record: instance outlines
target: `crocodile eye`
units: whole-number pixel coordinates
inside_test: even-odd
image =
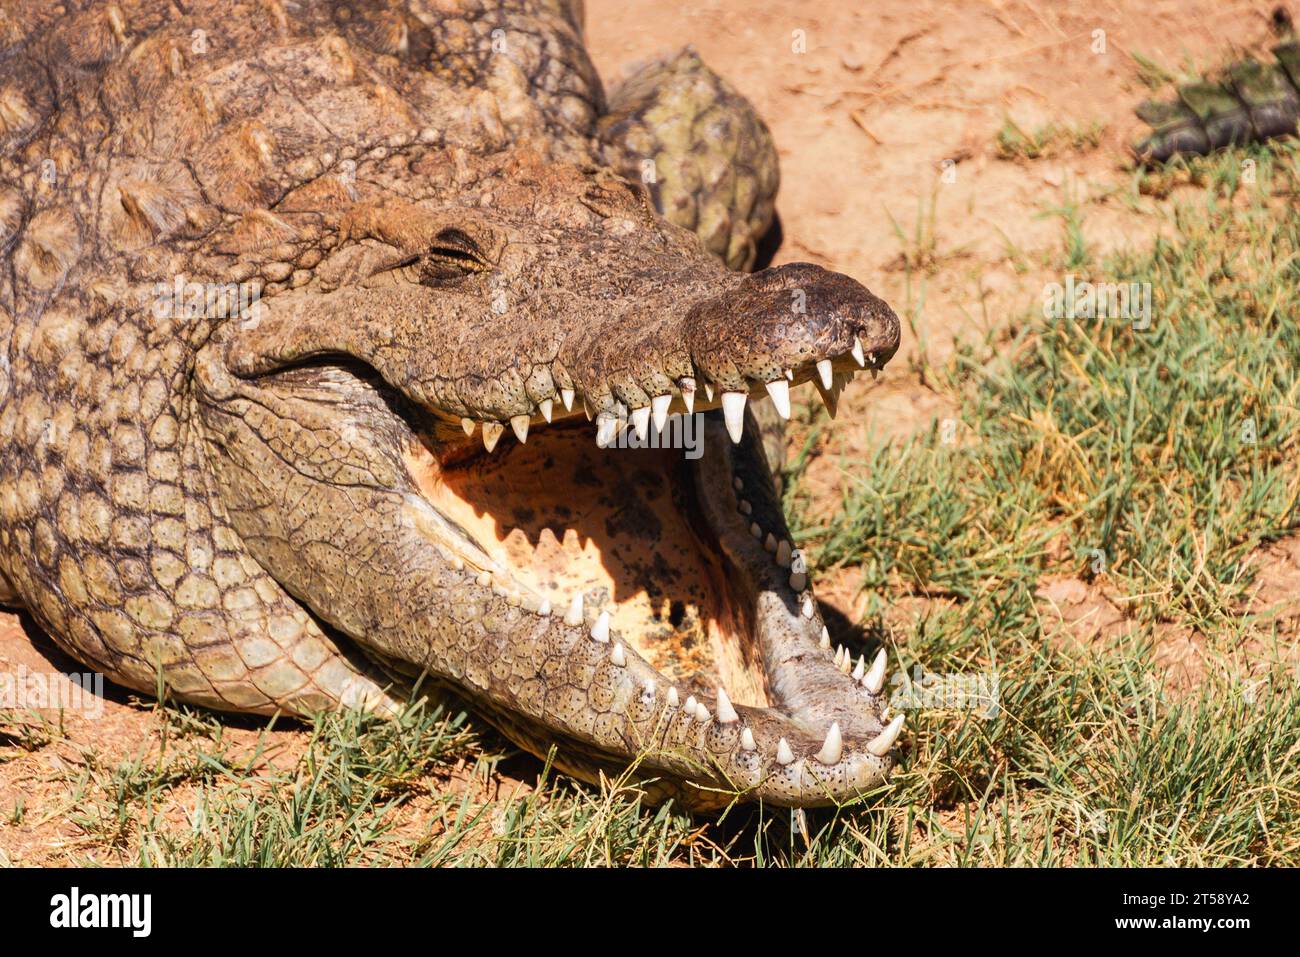
[[[464,277],[470,274],[487,270],[491,267],[480,247],[471,236],[459,229],[448,228],[439,232],[427,250],[415,258],[412,263],[416,268],[421,283],[427,285],[444,284]]]

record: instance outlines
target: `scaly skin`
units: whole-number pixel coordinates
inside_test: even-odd
[[[1277,62],[1265,65],[1251,59],[1231,65],[1217,79],[1178,88],[1179,99],[1167,102],[1149,101],[1138,107],[1137,116],[1154,129],[1152,134],[1132,147],[1143,162],[1162,163],[1181,155],[1204,155],[1221,148],[1296,134],[1300,119],[1300,42],[1291,39],[1273,48]]]
[[[70,653],[124,685],[230,711],[313,713],[340,705],[391,708],[420,673],[464,696],[516,741],[588,780],[635,760],[651,794],[709,808],[741,796],[797,806],[845,800],[884,781],[899,723],[885,724],[882,673],[831,651],[752,421],[739,412],[744,396],[816,380],[830,402],[855,370],[880,367],[898,348],[898,318],[856,281],[804,263],[740,275],[767,226],[777,177],[769,134],[747,105],[689,52],[642,71],[609,108],[584,49],[575,5],[534,0],[288,4],[141,0],[51,7],[10,2],[0,25],[0,600],[21,604]],[[605,438],[628,409],[639,428],[670,404],[706,412],[706,454],[694,463],[631,450],[596,452],[584,406]],[[259,283],[262,298],[240,315],[159,309],[178,276],[191,283]],[[730,675],[756,703],[732,706],[713,683]],[[647,169],[650,191],[619,176]]]

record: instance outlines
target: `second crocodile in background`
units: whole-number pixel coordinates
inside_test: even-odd
[[[788,417],[790,388],[812,382],[831,406],[855,372],[879,369],[898,349],[899,320],[857,281],[802,262],[744,275],[772,218],[777,162],[768,132],[747,104],[690,52],[644,67],[608,99],[583,46],[579,5],[539,0],[315,3],[126,1],[9,5],[0,64],[0,599],[23,607],[68,653],[127,687],[233,712],[310,714],[342,705],[392,709],[419,679],[450,687],[522,746],[591,781],[634,763],[650,794],[708,808],[742,797],[798,806],[839,802],[881,785],[903,721],[886,715],[883,651],[872,665],[830,645],[804,557],[794,549],[749,397],[765,397]],[[704,454],[638,446],[676,414],[699,416]]]

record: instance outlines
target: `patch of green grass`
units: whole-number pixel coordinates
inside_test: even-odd
[[[1096,122],[1078,126],[1050,123],[1028,130],[1007,116],[995,139],[997,155],[1004,160],[1033,160],[1062,155],[1071,152],[1083,152],[1098,147],[1105,128],[1104,124]]]

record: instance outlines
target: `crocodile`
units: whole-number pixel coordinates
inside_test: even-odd
[[[519,746],[586,781],[629,772],[649,798],[704,810],[747,799],[800,808],[842,802],[882,788],[896,759],[903,718],[887,709],[884,650],[871,661],[834,646],[784,516],[768,420],[790,416],[790,388],[810,383],[831,408],[857,372],[877,372],[899,348],[898,316],[858,281],[805,262],[757,269],[780,175],[771,135],[750,105],[690,49],[641,65],[608,95],[584,47],[581,3],[564,0],[68,0],[57,5],[3,0],[0,24],[0,600],[22,609],[62,650],[124,687],[223,711],[310,717],[345,706],[392,714],[426,692],[453,694]]]
[[[1272,48],[1274,61],[1268,64],[1253,58],[1239,60],[1207,79],[1177,87],[1177,98],[1166,101],[1148,100],[1135,109],[1138,116],[1153,132],[1132,146],[1138,160],[1155,165],[1186,156],[1206,155],[1220,149],[1296,134],[1300,123],[1300,42],[1291,36]]]

